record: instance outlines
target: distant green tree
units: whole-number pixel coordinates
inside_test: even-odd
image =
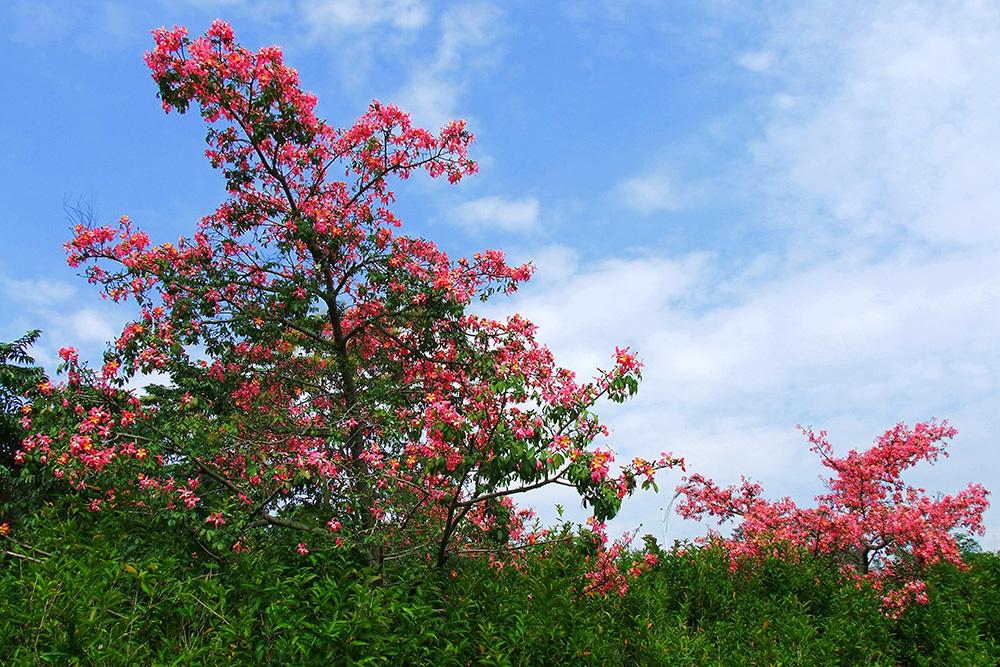
[[[28,351],[42,333],[35,328],[12,342],[0,342],[0,519],[14,512],[15,496],[22,495],[16,491],[18,467],[13,459],[24,434],[20,422],[21,410],[26,401],[25,393],[46,378],[43,369],[35,365],[35,361]]]
[[[960,551],[963,555],[979,553],[983,552],[979,541],[967,534],[959,533],[954,536]]]

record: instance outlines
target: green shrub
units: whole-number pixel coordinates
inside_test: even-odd
[[[660,552],[660,562],[633,582],[625,597],[580,595],[586,565],[582,551],[571,545],[555,546],[546,558],[528,557],[521,571],[508,567],[497,573],[481,559],[461,559],[444,571],[410,564],[390,566],[376,573],[343,551],[316,552],[300,558],[290,542],[215,561],[196,542],[138,516],[129,521],[98,515],[70,515],[51,505],[38,516],[37,528],[16,538],[52,555],[37,562],[8,558],[0,568],[0,664],[25,665],[235,664],[476,665],[590,664],[599,665],[994,665],[1000,658],[1000,557],[992,553],[970,554],[968,572],[945,566],[934,570],[928,580],[930,605],[910,609],[898,622],[885,619],[872,592],[840,581],[826,562],[773,560],[758,568],[730,570],[728,557],[713,548]]]

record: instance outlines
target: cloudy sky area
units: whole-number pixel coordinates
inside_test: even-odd
[[[103,222],[127,213],[159,242],[185,234],[224,197],[222,182],[202,157],[204,131],[197,118],[164,117],[142,60],[153,26],[183,24],[200,33],[216,15],[231,21],[247,47],[280,44],[330,121],[345,126],[374,98],[404,105],[420,123],[437,127],[450,117],[465,117],[476,134],[481,173],[456,188],[417,178],[400,189],[400,211],[411,232],[433,238],[458,255],[493,246],[536,263],[538,275],[518,296],[489,306],[496,314],[519,310],[535,321],[563,364],[584,373],[607,361],[615,345],[631,345],[647,363],[638,399],[604,411],[621,458],[670,450],[686,456],[690,468],[731,483],[742,473],[762,481],[770,494],[804,500],[821,491],[820,469],[795,429],[796,423],[826,428],[839,451],[864,446],[895,422],[947,417],[960,431],[949,459],[910,478],[930,491],[954,492],[971,480],[1000,492],[1000,346],[1000,8],[994,3],[912,3],[563,2],[432,3],[419,0],[333,0],[293,3],[164,0],[157,2],[6,2],[0,10],[4,101],[0,114],[5,243],[0,249],[0,339],[11,339],[32,326],[45,330],[36,356],[49,367],[59,346],[73,343],[94,359],[131,314],[127,307],[108,305],[64,264],[61,244],[69,237],[63,202],[92,203]],[[633,499],[614,527],[660,533],[659,508],[670,500],[670,491]],[[1000,547],[1000,510],[990,510],[984,548]],[[705,527],[673,518],[669,538],[698,535]],[[534,498],[545,515],[555,497]]]

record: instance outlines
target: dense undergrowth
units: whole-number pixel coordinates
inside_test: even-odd
[[[7,557],[0,568],[0,664],[211,664],[506,665],[531,664],[660,665],[994,665],[1000,661],[1000,557],[991,553],[970,554],[968,572],[941,565],[928,575],[929,605],[911,607],[899,621],[886,620],[873,593],[840,581],[825,562],[770,561],[751,570],[730,572],[726,555],[711,549],[678,549],[660,553],[659,563],[637,579],[623,597],[581,595],[586,567],[582,548],[568,544],[554,549],[547,558],[530,557],[523,570],[492,571],[483,560],[463,559],[442,570],[412,563],[373,572],[342,551],[315,552],[303,557],[281,543],[217,562],[173,533],[140,522],[89,515],[63,516],[50,506],[32,529],[25,521],[16,539],[48,554],[35,562]]]

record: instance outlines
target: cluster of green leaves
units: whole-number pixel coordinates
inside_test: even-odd
[[[483,559],[458,559],[450,571],[405,562],[374,571],[342,550],[317,551],[300,558],[285,544],[268,544],[251,553],[216,562],[196,544],[136,516],[75,514],[51,505],[41,513],[35,530],[17,533],[17,539],[51,555],[38,560],[8,559],[0,568],[0,664],[267,664],[451,665],[587,664],[604,665],[995,665],[1000,658],[1000,557],[990,553],[969,554],[969,571],[943,566],[930,572],[930,605],[910,608],[900,621],[887,621],[873,592],[841,581],[825,562],[774,560],[752,570],[730,571],[727,555],[713,549],[652,549],[660,561],[636,580],[625,597],[581,595],[587,551],[573,542],[553,547],[546,558],[528,556],[522,570],[491,571]],[[644,554],[632,552],[621,567]]]
[[[448,605],[454,627],[464,627],[474,649],[483,652],[474,664],[719,665],[995,665],[1000,657],[999,625],[1000,559],[996,554],[972,554],[970,571],[963,573],[950,566],[934,569],[927,584],[932,602],[926,607],[914,607],[899,621],[890,621],[881,613],[877,594],[844,582],[822,561],[771,560],[754,569],[730,571],[728,555],[710,548],[660,552],[660,563],[632,583],[627,596],[582,597],[574,593],[585,566],[577,554],[566,552],[532,563],[528,574],[504,573],[499,577],[459,576],[451,590],[462,593]]]
[[[51,505],[43,512],[42,528],[16,538],[50,554],[36,562],[14,558],[0,564],[0,664],[53,664],[108,665],[157,664],[303,664],[310,663],[403,664],[432,664],[442,638],[433,633],[440,625],[439,591],[420,577],[403,578],[391,585],[343,552],[318,553],[304,558],[294,555],[294,545],[282,544],[218,563],[194,541],[179,540],[177,532],[147,526],[138,516],[130,524],[110,515],[68,517]],[[121,530],[142,532],[142,539],[129,539]]]
[[[41,490],[41,483],[31,471],[23,471],[14,463],[14,456],[24,435],[20,423],[21,409],[25,402],[25,393],[46,378],[43,369],[35,365],[35,360],[29,353],[30,348],[37,340],[41,333],[38,329],[29,331],[14,341],[0,343],[0,522],[8,521],[36,506]]]
[[[34,359],[27,351],[40,335],[40,330],[32,330],[13,342],[0,342],[0,465],[8,469],[13,468],[13,457],[21,438],[21,429],[19,424],[20,410],[25,401],[23,393],[43,379],[43,371],[34,365]]]

